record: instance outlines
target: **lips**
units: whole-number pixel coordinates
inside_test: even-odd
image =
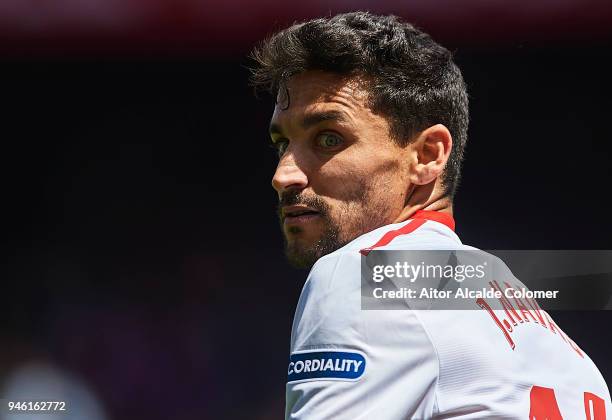
[[[306,223],[320,216],[320,212],[310,207],[304,206],[294,205],[296,206],[287,206],[282,208],[282,213],[285,224],[301,224]]]
[[[304,215],[313,214],[318,214],[319,212],[312,208],[305,206],[287,206],[282,208],[282,212],[284,217],[296,217]]]

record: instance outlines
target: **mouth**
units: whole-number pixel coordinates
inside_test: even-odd
[[[282,208],[282,213],[284,225],[299,225],[308,223],[313,221],[317,218],[321,216],[320,212],[310,207],[304,206],[299,206],[287,206]]]

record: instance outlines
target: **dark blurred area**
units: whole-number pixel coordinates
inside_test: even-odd
[[[256,7],[232,1],[214,5],[185,0],[178,3],[64,2],[52,9],[12,0],[0,5],[0,73],[2,161],[3,242],[6,248],[0,357],[1,398],[27,386],[38,375],[55,378],[48,387],[73,385],[84,402],[80,419],[270,419],[283,417],[286,364],[293,311],[307,272],[291,269],[283,259],[282,240],[275,213],[277,197],[269,184],[277,156],[268,146],[267,127],[274,102],[269,98],[255,99],[247,82],[248,50],[265,35],[298,19],[348,10],[343,4],[314,3],[302,6],[272,2]],[[463,242],[483,249],[612,249],[612,226],[609,209],[612,148],[610,141],[612,8],[607,1],[485,4],[471,0],[459,9],[455,2],[414,2],[413,9],[387,1],[373,7],[362,0],[349,8],[399,14],[420,26],[453,51],[468,83],[471,100],[471,126],[462,182],[455,204],[456,229]],[[554,314],[557,322],[595,362],[610,385],[612,378],[612,361],[609,356],[611,312],[564,312]]]

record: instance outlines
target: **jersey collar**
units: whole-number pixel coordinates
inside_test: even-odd
[[[449,228],[453,231],[455,230],[455,222],[453,216],[450,214],[445,212],[426,210],[419,210],[409,219],[422,219],[434,221],[443,224]]]

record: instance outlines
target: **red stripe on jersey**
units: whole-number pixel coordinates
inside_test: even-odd
[[[455,222],[453,217],[451,214],[437,211],[424,210],[420,210],[415,213],[411,219],[423,219],[435,221],[445,225],[454,231],[455,229]]]
[[[385,233],[380,240],[370,247],[359,250],[362,255],[367,256],[371,250],[389,244],[392,240],[398,236],[408,234],[414,231],[424,224],[428,219],[445,225],[454,231],[455,223],[451,214],[435,211],[419,210],[409,219],[411,222],[401,228]]]

